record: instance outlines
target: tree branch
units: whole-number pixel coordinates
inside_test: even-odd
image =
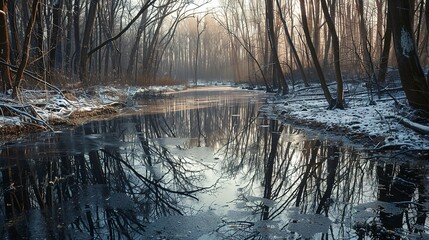
[[[118,34],[111,38],[105,41],[98,46],[88,52],[88,57],[108,44],[113,41],[117,39],[121,36],[131,27],[134,22],[138,20],[141,15],[152,5],[153,5],[156,0],[150,0],[146,2],[141,9],[133,19],[129,22],[125,28],[121,30]]]

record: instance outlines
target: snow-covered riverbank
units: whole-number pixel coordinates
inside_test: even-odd
[[[288,96],[284,97],[275,97],[260,110],[272,118],[279,118],[287,123],[309,127],[319,131],[321,135],[328,134],[334,134],[365,145],[370,148],[381,149],[425,150],[429,151],[429,142],[428,127],[429,119],[422,118],[416,111],[409,107],[401,89],[384,89],[384,92],[379,99],[374,93],[373,103],[370,104],[369,98],[365,88],[358,86],[349,86],[346,96],[346,102],[347,106],[345,110],[340,109],[328,110],[328,105],[321,91],[317,86],[307,88],[303,88],[296,90]]]

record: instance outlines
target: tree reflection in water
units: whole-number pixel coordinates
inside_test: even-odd
[[[189,100],[165,103],[165,113],[132,116],[87,124],[74,130],[55,134],[38,134],[37,138],[5,145],[0,148],[0,162],[2,181],[0,218],[6,225],[0,232],[0,238],[53,239],[123,239],[161,238],[170,239],[192,239],[204,235],[216,239],[327,238],[342,239],[426,237],[428,230],[426,219],[427,194],[425,189],[427,174],[424,163],[420,166],[413,161],[399,161],[395,158],[376,159],[380,156],[317,135],[292,128],[257,112],[258,106],[255,102],[235,101],[228,98],[216,102],[207,97],[193,101],[193,107],[181,107],[189,104]]]
[[[231,137],[225,148],[225,160],[224,169],[232,176],[240,176],[244,179],[242,188],[236,202],[237,210],[231,212],[218,231],[226,239],[262,239],[278,237],[331,238],[377,238],[422,237],[427,236],[426,211],[427,199],[423,181],[427,173],[424,167],[409,166],[411,164],[388,164],[372,161],[370,156],[351,147],[344,146],[339,142],[330,142],[317,137],[305,136],[303,132],[281,124],[275,120],[270,120],[266,117],[262,117],[243,128],[237,136]]]
[[[95,238],[108,239],[125,238],[136,239],[146,230],[143,222],[151,221],[159,216],[172,215],[181,215],[187,213],[191,208],[182,204],[184,198],[195,198],[196,193],[208,190],[208,187],[201,187],[202,172],[207,166],[201,164],[197,167],[189,168],[190,165],[197,165],[197,161],[190,158],[173,155],[167,147],[154,140],[160,137],[174,137],[174,129],[169,128],[161,115],[133,116],[132,121],[120,119],[104,122],[94,122],[77,129],[73,133],[69,132],[52,136],[34,144],[12,144],[3,149],[0,156],[3,187],[3,200],[4,216],[8,231],[1,233],[3,238],[17,239],[24,238],[38,238],[59,239],[63,238],[80,239]]]

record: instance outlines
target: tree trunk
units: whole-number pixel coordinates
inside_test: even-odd
[[[141,20],[137,33],[135,40],[131,49],[130,58],[127,70],[127,74],[131,75],[134,69],[134,66],[136,62],[137,55],[139,44],[140,41],[144,30],[147,18],[147,13],[146,11],[144,15],[143,13]]]
[[[342,109],[344,109],[344,98],[343,81],[341,72],[340,61],[340,49],[338,36],[335,27],[335,25],[329,13],[328,6],[327,8],[326,0],[321,0],[321,4],[324,15],[329,29],[329,31],[332,37],[333,50],[334,54],[334,63],[335,73],[337,84],[337,92],[336,107]]]
[[[404,90],[408,101],[410,105],[429,112],[429,88],[418,58],[414,41],[412,25],[410,20],[413,13],[413,8],[411,8],[409,1],[399,0],[388,0],[388,7],[389,15],[391,22],[395,51],[402,84]]]
[[[67,12],[66,17],[67,15],[66,35],[65,54],[65,63],[64,70],[65,68],[65,73],[72,73],[68,70],[70,70],[71,60],[71,50],[72,46],[71,45],[72,33],[72,29],[73,15],[72,8],[73,6],[71,1],[66,1],[66,6]]]
[[[299,70],[301,73],[303,80],[305,86],[309,86],[309,84],[300,59],[294,44],[291,37],[288,27],[282,12],[281,6],[279,0],[276,0],[277,5],[279,13],[280,18],[282,22],[286,37],[288,43],[290,48],[291,48],[292,54],[298,66]]]
[[[379,67],[378,80],[380,83],[385,82],[386,74],[387,73],[388,63],[391,45],[392,31],[392,30],[389,17],[387,17],[386,30],[385,29],[383,48],[380,58],[380,63]]]
[[[426,24],[427,32],[429,32],[429,1],[426,1],[425,6],[425,12]]]
[[[57,46],[61,47],[61,44],[58,44],[59,39],[59,35],[62,27],[61,23],[62,19],[62,10],[63,2],[62,0],[58,0],[53,2],[52,9],[52,28],[50,41],[49,54],[49,63],[50,71],[57,67],[58,63],[56,63],[57,50]]]
[[[331,108],[335,106],[335,101],[332,97],[326,82],[324,74],[319,62],[318,57],[310,36],[310,32],[308,27],[308,23],[306,13],[305,3],[304,0],[300,0],[301,14],[302,21],[302,25],[304,32],[307,44],[311,54],[312,59],[318,75],[325,98],[328,102],[329,108]]]
[[[374,83],[377,87],[378,96],[380,99],[380,88],[378,82],[376,78],[374,66],[371,54],[368,45],[371,43],[368,39],[368,35],[367,30],[365,25],[364,10],[364,5],[363,0],[356,0],[356,6],[359,17],[359,29],[361,45],[362,45],[363,63],[364,69],[367,74],[368,80],[367,88],[370,93],[370,103],[374,102],[373,101],[372,91]]]
[[[289,91],[287,82],[283,73],[282,69],[278,55],[277,42],[277,38],[274,29],[274,15],[273,0],[266,0],[266,13],[268,32],[273,58],[274,70],[273,77],[277,77],[281,87],[282,94],[286,94]]]
[[[74,28],[74,34],[75,50],[76,54],[74,62],[74,73],[77,73],[79,64],[81,47],[80,32],[80,0],[75,0],[73,8],[73,14],[74,22],[73,20]]]
[[[42,10],[42,4],[39,4],[36,13],[36,28],[34,32],[32,33],[33,35],[34,40],[32,42],[33,45],[31,50],[32,50],[31,54],[35,60],[33,71],[40,75],[44,75],[45,71],[45,59],[43,39],[44,31],[43,25]],[[24,22],[27,23],[30,21],[30,16],[28,16],[26,21]],[[26,14],[30,15],[30,12]]]
[[[377,13],[376,34],[376,38],[374,46],[375,46],[375,56],[374,54],[375,59],[380,59],[381,57],[382,47],[378,47],[380,46],[383,46],[381,36],[382,38],[382,31],[384,19],[382,18],[385,16],[385,12],[383,7],[384,5],[385,0],[376,0],[375,2]]]
[[[19,56],[20,52],[19,39],[16,20],[16,4],[15,0],[8,0],[8,15],[10,28],[11,38],[10,46],[11,48],[10,61],[12,65],[16,65],[16,58]]]
[[[1,77],[1,82],[2,82],[1,86],[1,90],[2,92],[6,92],[7,90],[12,88],[12,84],[11,79],[9,66],[5,65],[10,63],[10,50],[8,32],[7,22],[7,18],[6,13],[8,12],[7,9],[7,4],[6,0],[0,0],[0,60],[6,63],[7,64],[2,64],[0,65]]]
[[[41,11],[40,10],[39,6],[40,0],[34,0],[32,5],[31,12],[31,16],[30,20],[27,25],[25,34],[25,38],[23,48],[21,61],[18,69],[16,75],[13,88],[13,98],[17,98],[18,96],[18,90],[20,86],[22,78],[25,68],[26,68],[29,56],[30,49],[30,45],[32,33],[35,24],[37,13],[37,11]]]
[[[85,27],[85,29],[80,51],[79,76],[79,77],[82,82],[87,82],[88,80],[88,65],[87,67],[89,55],[88,54],[89,49],[89,45],[91,38],[92,32],[94,25],[96,16],[97,6],[99,1],[97,0],[91,0]]]

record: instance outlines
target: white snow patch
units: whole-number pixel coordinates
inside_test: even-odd
[[[12,117],[0,116],[0,126],[9,125],[19,125],[21,121],[19,117]]]
[[[401,43],[402,53],[405,57],[409,58],[409,54],[414,50],[414,46],[412,38],[410,33],[404,29],[404,26],[401,31]]]

